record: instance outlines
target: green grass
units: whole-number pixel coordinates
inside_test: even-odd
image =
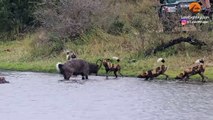
[[[146,70],[154,68],[157,66],[156,62],[157,58],[162,57],[166,58],[166,64],[169,68],[167,73],[172,79],[181,72],[188,66],[192,64],[196,59],[205,57],[208,66],[205,73],[212,81],[213,79],[213,52],[212,48],[213,44],[212,40],[213,36],[213,32],[204,32],[200,31],[196,32],[178,33],[174,33],[170,34],[166,33],[157,33],[163,29],[154,6],[155,6],[155,2],[143,0],[134,2],[122,0],[109,0],[109,11],[104,15],[102,23],[103,29],[94,28],[88,32],[79,39],[73,41],[69,40],[61,40],[57,38],[48,36],[51,33],[46,33],[45,30],[38,30],[38,32],[25,36],[25,38],[21,40],[0,42],[0,69],[9,70],[28,71],[51,72],[56,72],[55,65],[58,62],[65,62],[65,54],[63,51],[59,51],[61,48],[75,51],[79,58],[95,63],[98,58],[110,58],[113,56],[117,56],[121,58],[121,62],[122,72],[125,76],[136,76]],[[164,51],[148,57],[144,57],[144,52],[148,49],[153,48],[157,45],[168,42],[169,40],[181,37],[187,37],[192,36],[207,43],[207,46],[199,49],[187,43],[183,43],[170,48]],[[117,18],[124,23],[125,29],[128,29],[128,34],[123,33],[119,36],[114,36],[106,33],[114,19],[112,18]],[[99,73],[101,75],[105,74],[103,67],[102,67]],[[137,59],[135,63],[130,63],[128,62],[133,59]],[[194,79],[200,78],[196,74],[193,78]],[[110,16],[108,20],[106,16]],[[11,51],[4,51],[8,49]],[[159,78],[164,78],[160,76]]]
[[[195,60],[202,57],[206,57],[206,62],[208,66],[205,75],[211,80],[213,80],[213,69],[212,64],[213,56],[211,51],[196,48],[188,44],[184,44],[178,45],[172,48],[154,55],[147,57],[143,57],[143,52],[154,44],[159,44],[156,42],[150,40],[154,37],[154,40],[164,38],[166,42],[170,39],[172,35],[163,34],[152,36],[147,34],[146,39],[151,38],[148,40],[144,40],[144,43],[139,39],[130,34],[119,36],[112,36],[105,33],[101,31],[95,31],[97,35],[91,34],[85,35],[79,40],[67,42],[64,46],[64,48],[72,50],[76,52],[79,58],[95,63],[97,59],[102,58],[110,58],[113,56],[117,56],[121,58],[120,64],[122,68],[122,74],[126,76],[130,76],[134,77],[146,70],[154,68],[157,66],[156,60],[160,57],[164,57],[166,60],[166,64],[169,68],[166,73],[172,78],[173,78],[181,72],[188,66],[192,64]],[[38,50],[31,46],[33,42],[36,47],[37,40],[35,34],[30,36],[25,37],[25,39],[0,43],[0,61],[0,69],[9,70],[27,71],[46,72],[56,72],[55,65],[58,62],[65,62],[66,60],[65,53],[62,51],[58,54],[55,53],[50,55],[43,56],[39,56],[40,54],[43,55],[43,53],[38,53],[44,51],[48,51],[49,49],[37,46],[40,49]],[[102,67],[99,73],[101,75],[105,74],[104,68]],[[129,63],[130,59],[134,59],[137,61],[134,63]],[[192,77],[194,79],[200,78],[197,75]],[[174,51],[181,49],[176,53]],[[35,57],[34,53],[38,54]],[[11,51],[4,51],[8,49]],[[164,78],[161,76],[158,78]]]
[[[210,79],[213,79],[213,53],[209,49],[212,45],[211,39],[213,35],[212,33],[206,34],[202,34],[196,38],[205,38],[202,40],[208,44],[208,46],[201,49],[195,47],[187,43],[180,44],[173,47],[169,49],[164,51],[148,57],[144,57],[144,52],[148,49],[160,44],[167,42],[172,39],[182,36],[187,36],[187,34],[179,33],[181,34],[148,33],[144,33],[144,40],[138,37],[131,33],[118,36],[109,35],[101,30],[97,29],[90,33],[83,36],[79,39],[74,41],[70,41],[64,42],[67,44],[61,45],[63,42],[55,40],[54,42],[39,38],[39,34],[36,33],[32,35],[27,36],[22,40],[3,42],[0,43],[0,69],[12,70],[27,71],[52,72],[56,72],[55,65],[58,62],[65,62],[66,55],[63,51],[59,52],[55,51],[51,52],[54,48],[58,48],[57,45],[62,46],[66,49],[72,50],[76,52],[78,57],[87,61],[95,63],[97,59],[102,58],[110,58],[113,56],[117,56],[121,58],[120,64],[122,68],[121,72],[126,76],[130,76],[134,77],[146,70],[148,70],[156,67],[156,60],[160,57],[166,58],[166,64],[169,68],[166,73],[172,78],[173,78],[185,69],[186,67],[191,65],[196,59],[204,57],[207,65],[207,69],[205,73]],[[104,68],[102,67],[99,73],[101,75],[105,74]],[[134,59],[137,61],[134,63],[129,63],[130,59]],[[11,51],[4,51],[8,49]],[[198,76],[192,77],[197,78]],[[47,43],[47,45],[43,45]]]
[[[55,72],[55,67],[54,63],[50,63],[49,61],[41,61],[37,62],[3,62],[0,66],[1,69],[8,70],[26,71],[42,72]]]

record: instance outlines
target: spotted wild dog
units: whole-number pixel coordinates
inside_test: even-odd
[[[149,80],[151,80],[155,77],[159,77],[157,76],[162,75],[166,76],[166,79],[168,79],[168,75],[165,74],[165,73],[167,69],[168,68],[164,65],[160,65],[162,66],[156,68],[156,69],[149,70],[144,72],[136,77],[141,78],[145,78],[145,80],[151,79]]]
[[[157,76],[162,75],[166,76],[166,80],[168,77],[169,76],[165,74],[165,73],[167,69],[167,68],[164,64],[162,65],[161,66],[156,68],[156,69],[149,70],[144,72],[136,77],[141,78],[145,78],[145,80],[151,79],[149,80],[151,80],[155,77],[159,77]],[[159,62],[165,63],[165,60],[162,58],[160,58],[156,61]]]
[[[105,69],[106,73],[106,77],[108,80],[108,73],[110,72],[114,72],[115,77],[117,78],[118,77],[117,72],[122,76],[123,76],[121,73],[121,66],[119,64],[115,64],[111,62],[114,60],[110,59],[104,59],[103,58],[102,63]],[[113,57],[113,59],[114,59],[118,62],[121,60],[117,57]]]
[[[187,68],[181,73],[177,76],[176,75],[175,79],[179,79],[187,81],[188,80],[190,76],[198,74],[201,76],[202,80],[202,82],[206,82],[205,79],[206,78],[207,78],[204,74],[205,70],[204,61],[203,59],[199,59],[195,61],[195,63]]]

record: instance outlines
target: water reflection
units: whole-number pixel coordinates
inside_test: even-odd
[[[1,72],[10,83],[8,84],[0,85],[0,115],[3,120],[168,120],[193,120],[197,119],[212,120],[213,118],[212,114],[213,108],[213,83],[208,83],[202,84],[199,82],[186,83],[174,81],[151,81],[151,82],[133,78],[123,78],[106,80],[105,77],[90,76],[88,81],[81,80],[81,77],[74,78],[70,81],[62,81],[62,76],[55,74],[42,73],[24,72]]]

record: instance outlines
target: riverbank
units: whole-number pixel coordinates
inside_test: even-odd
[[[207,53],[204,51],[197,49],[190,45],[186,44],[182,44],[181,48],[184,45],[185,50],[177,53],[172,53],[176,48],[171,49],[148,57],[144,57],[141,50],[141,44],[139,40],[134,40],[131,38],[128,39],[127,36],[118,37],[110,36],[106,36],[103,40],[98,37],[92,40],[88,39],[83,40],[66,42],[64,47],[71,50],[76,51],[79,58],[87,60],[87,61],[95,63],[97,59],[104,58],[108,58],[113,56],[117,56],[121,58],[121,62],[120,63],[122,68],[122,72],[125,76],[129,76],[134,77],[146,70],[154,68],[157,64],[156,62],[157,58],[162,57],[166,58],[166,64],[169,68],[166,73],[172,78],[173,78],[181,72],[183,71],[183,69],[190,65],[197,59],[205,56],[207,66],[206,70],[205,75],[209,77],[209,79],[213,80],[212,54],[211,52]],[[7,70],[29,71],[42,72],[49,72],[54,73],[56,72],[55,65],[58,62],[65,62],[66,60],[65,54],[62,50],[60,53],[43,56],[39,56],[40,53],[33,48],[32,47],[32,43],[35,43],[33,36],[29,36],[21,40],[2,42],[0,44],[0,55],[3,57],[0,57],[0,69]],[[101,75],[105,74],[104,68],[102,67],[99,73]],[[197,74],[194,78],[200,78]],[[36,52],[39,55],[35,55]],[[104,36],[100,37],[103,38]]]

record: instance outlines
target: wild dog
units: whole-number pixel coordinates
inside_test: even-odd
[[[9,83],[9,82],[5,80],[5,77],[0,77],[0,84]]]
[[[157,76],[162,75],[166,76],[166,79],[168,79],[168,75],[165,74],[165,73],[167,69],[167,68],[164,64],[162,65],[161,66],[154,69],[149,70],[144,72],[136,77],[141,78],[145,78],[145,80],[151,79],[149,80],[151,80],[155,77],[159,77]],[[158,62],[165,63],[165,60],[162,58],[160,58],[156,61]]]
[[[156,69],[149,70],[144,72],[136,77],[141,78],[145,78],[145,80],[146,80],[150,79],[151,80],[155,77],[159,77],[157,76],[162,75],[166,76],[166,80],[168,77],[169,76],[165,74],[165,73],[167,69],[168,68],[164,65],[160,65],[162,66],[156,68]]]
[[[71,51],[66,51],[66,59],[68,60],[72,60],[77,58],[77,56],[75,52]]]
[[[202,80],[202,82],[206,82],[205,79],[206,78],[207,78],[204,74],[205,70],[204,61],[203,59],[199,59],[195,61],[195,63],[187,68],[181,73],[177,76],[176,75],[175,79],[179,79],[187,81],[191,75],[192,76],[198,74],[201,76]]]
[[[101,60],[106,72],[106,79],[108,79],[108,73],[110,72],[114,72],[115,77],[117,78],[118,77],[117,72],[122,76],[123,76],[121,73],[121,66],[118,64],[114,64],[112,63],[112,59],[105,59]],[[114,59],[118,62],[120,62],[120,59],[117,57],[113,57],[113,59]]]
[[[69,78],[73,75],[82,75],[82,79],[88,79],[89,71],[89,66],[88,62],[87,62],[84,60],[79,59],[76,59],[68,61],[67,62],[63,64],[61,63],[56,64],[56,68],[59,73],[62,74],[65,80],[69,80]]]

